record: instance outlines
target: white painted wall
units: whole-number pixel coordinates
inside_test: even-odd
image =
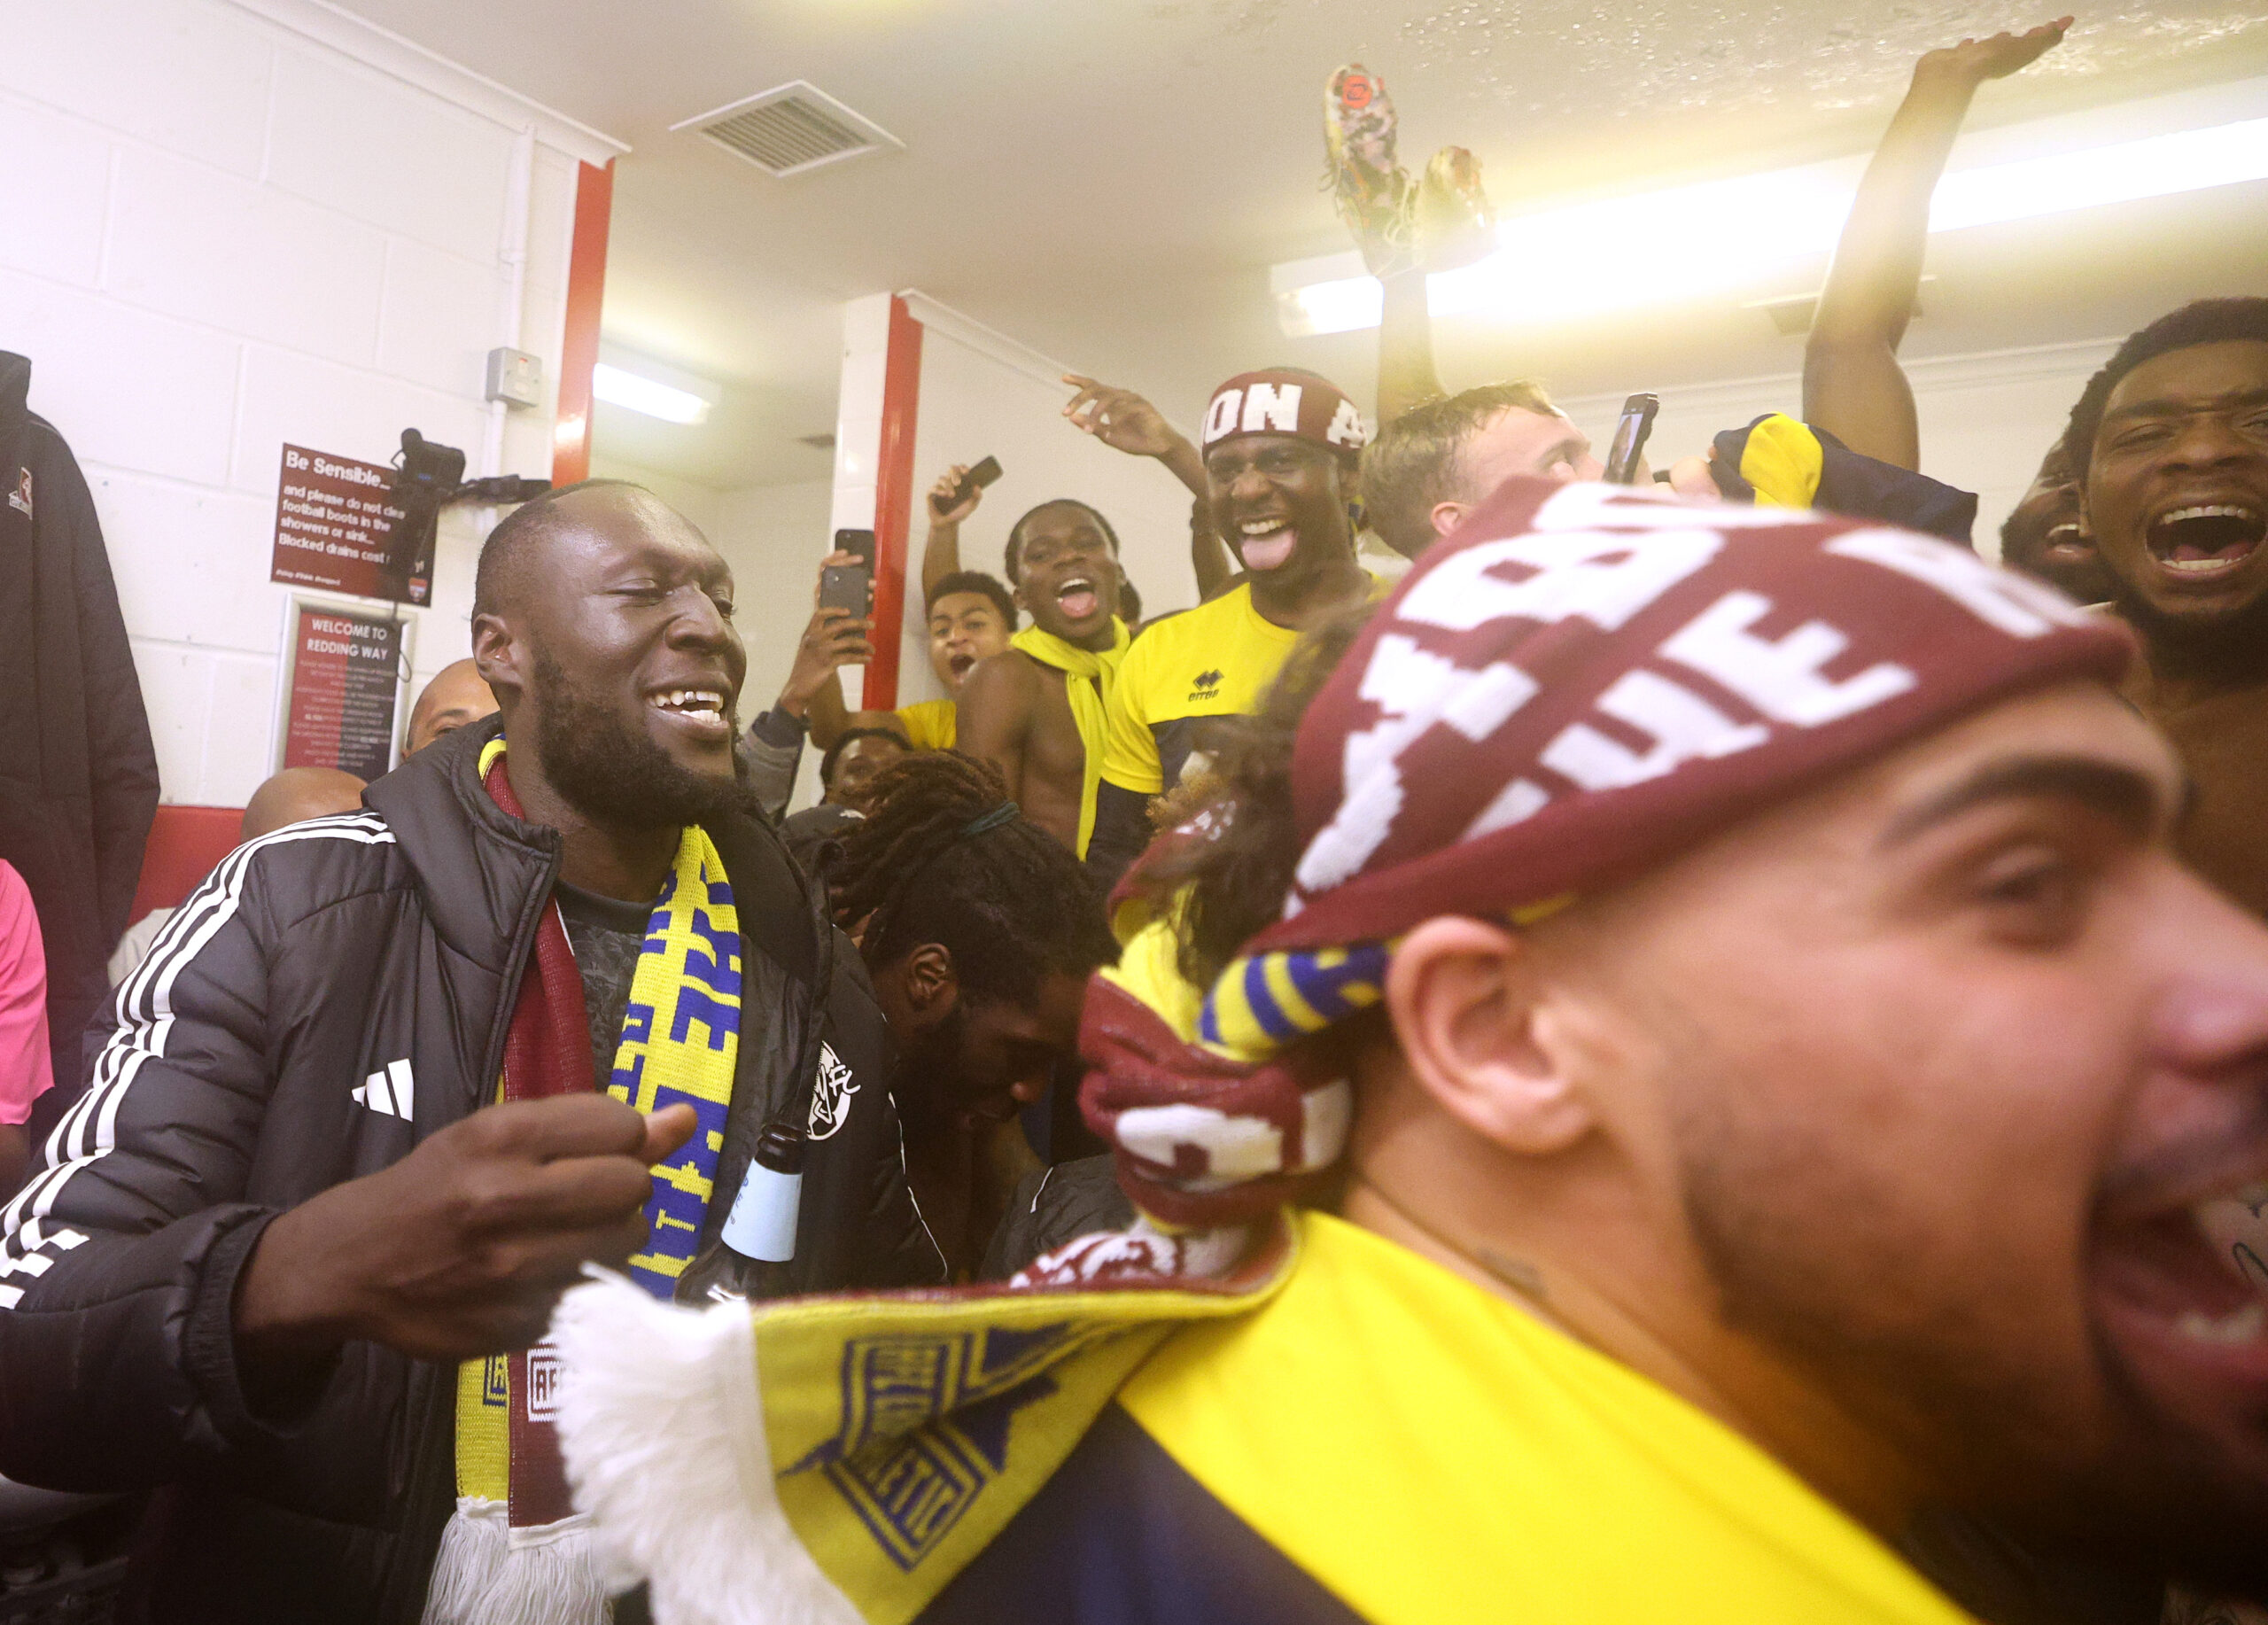
[[[1908,362],[1922,433],[1922,471],[1981,498],[1974,540],[1981,554],[1997,558],[2000,525],[2031,483],[2047,450],[2062,434],[2071,408],[2086,382],[2116,348],[2121,336],[2044,347],[1935,358]],[[1800,377],[1793,374],[1662,392],[1662,406],[1647,452],[1657,468],[1677,455],[1704,452],[1712,435],[1771,411],[1800,412]],[[1623,398],[1597,396],[1566,400],[1560,404],[1602,450],[1611,439]]]
[[[94,488],[156,742],[165,801],[240,805],[270,770],[285,587],[268,582],[282,442],[384,463],[408,425],[469,453],[469,470],[548,475],[578,158],[602,158],[610,143],[338,12],[297,0],[74,0],[8,8],[8,48],[0,53],[0,142],[12,179],[0,243],[0,346],[32,357],[31,404],[70,440]],[[416,610],[415,682],[463,655],[480,515],[460,508],[443,519],[432,606]],[[485,354],[509,341],[544,358],[548,402],[508,416],[498,470],[483,470]],[[503,323],[508,195],[520,129],[534,130],[524,303],[516,333]]]
[[[832,487],[826,479],[773,486],[746,487],[720,493],[710,536],[734,571],[737,624],[747,648],[748,669],[740,711],[746,720],[770,706],[788,675],[801,636],[812,615],[819,561],[831,547]],[[793,807],[807,806],[818,799],[818,750],[806,748]],[[847,694],[855,705],[855,685]]]
[[[646,487],[713,539],[723,491],[660,470],[607,455],[602,445],[594,439],[590,464],[591,478],[624,479]]]

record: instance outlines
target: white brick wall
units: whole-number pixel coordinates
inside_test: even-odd
[[[270,770],[284,587],[268,582],[281,442],[384,463],[405,426],[463,449],[478,474],[488,418],[481,396],[485,352],[508,340],[540,355],[555,390],[578,159],[603,158],[604,141],[331,12],[287,0],[74,0],[9,8],[9,48],[0,54],[0,151],[11,154],[7,227],[0,232],[0,346],[33,358],[31,404],[69,439],[92,485],[144,686],[167,802],[239,805]],[[432,607],[416,611],[414,684],[465,652],[473,560],[487,515],[458,509],[443,518]],[[517,134],[537,130],[528,218],[526,285],[517,335],[504,333],[504,229]],[[549,403],[509,416],[500,471],[548,474],[554,412]]]

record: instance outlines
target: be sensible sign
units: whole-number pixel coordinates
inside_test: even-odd
[[[413,543],[405,528],[409,515],[393,501],[394,470],[389,467],[285,444],[283,450],[271,571],[273,582],[423,605],[429,601],[432,560],[408,556]],[[417,551],[431,551],[429,540]]]

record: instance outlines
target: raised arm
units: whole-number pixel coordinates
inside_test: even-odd
[[[811,741],[822,750],[827,750],[851,727],[885,727],[904,733],[894,711],[849,711],[844,701],[838,669],[841,665],[871,657],[871,645],[865,641],[874,625],[870,618],[851,619],[845,616],[834,620],[822,641],[831,646],[827,652],[835,657],[811,664],[819,654],[810,641],[821,618],[815,617],[780,700],[781,709],[789,709],[807,719]],[[820,568],[855,562],[856,555],[835,551],[820,561]]]
[[[1166,466],[1195,497],[1207,497],[1208,486],[1201,458],[1194,444],[1175,429],[1146,399],[1132,391],[1107,385],[1084,376],[1066,374],[1061,380],[1077,392],[1062,410],[1073,426],[1123,453],[1155,458]]]
[[[926,501],[928,523],[922,558],[921,579],[925,603],[934,594],[939,580],[962,568],[959,547],[959,527],[982,502],[983,487],[973,486],[966,498],[956,498],[957,488],[968,471],[968,465],[955,464],[932,486]]]
[[[1193,500],[1191,522],[1191,556],[1200,603],[1208,602],[1229,588],[1238,569],[1213,524],[1209,499],[1201,494]]]
[[[1382,278],[1383,299],[1379,340],[1377,416],[1381,427],[1410,408],[1447,395],[1436,370],[1430,322],[1426,270],[1422,267],[1397,272]]]
[[[1928,53],[1917,64],[1907,92],[1861,181],[1815,314],[1806,351],[1803,407],[1806,421],[1831,433],[1854,451],[1907,470],[1919,469],[1918,426],[1911,389],[1896,357],[1919,287],[1931,196],[1979,84],[2020,71],[2061,41],[2072,19],[2066,17],[2017,35],[2006,33]]]

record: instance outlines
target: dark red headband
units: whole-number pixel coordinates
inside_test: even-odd
[[[1252,952],[1383,940],[1430,916],[1532,905],[1643,868],[1761,806],[2006,696],[2070,678],[2117,682],[2132,650],[2129,634],[2047,587],[1928,537],[1796,510],[1689,505],[1647,491],[1510,480],[1424,558],[1373,618],[1307,711],[1293,757],[1294,804],[1304,849],[1285,920],[1251,944]]]

